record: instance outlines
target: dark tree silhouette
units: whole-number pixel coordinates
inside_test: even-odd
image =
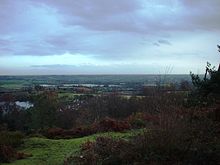
[[[191,74],[192,82],[195,88],[194,93],[196,99],[197,97],[198,102],[202,103],[206,102],[207,103],[211,103],[211,100],[214,100],[215,102],[219,102],[217,101],[220,100],[220,64],[217,71],[214,66],[213,68],[209,62],[207,62],[206,70],[205,75],[203,79],[199,78],[201,77],[192,73]],[[217,51],[220,51],[220,47],[218,44],[217,46],[219,50]]]
[[[220,46],[218,45],[217,45],[219,53],[220,51]],[[220,64],[219,62],[218,72],[220,72]]]

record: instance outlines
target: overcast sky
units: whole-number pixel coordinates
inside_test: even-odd
[[[173,74],[187,74],[191,71],[200,74],[204,72],[204,67],[208,61],[217,67],[220,60],[216,45],[220,43],[220,0],[0,0],[0,75],[45,74],[155,74],[167,72]]]

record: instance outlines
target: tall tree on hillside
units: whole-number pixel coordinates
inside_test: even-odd
[[[199,76],[192,73],[191,74],[192,82],[195,88],[194,93],[195,95],[196,93],[198,99],[200,103],[205,101],[206,102],[208,103],[211,100],[217,101],[220,100],[220,64],[217,71],[214,66],[213,68],[210,63],[207,62],[206,71],[203,79],[202,80]],[[218,45],[219,53],[220,51],[220,46]]]
[[[42,129],[52,127],[55,125],[56,121],[56,114],[58,107],[58,105],[57,94],[53,92],[45,92],[43,93],[38,95],[34,100],[34,107],[32,111],[32,127],[35,129]]]

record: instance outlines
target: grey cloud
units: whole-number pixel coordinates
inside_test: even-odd
[[[13,47],[12,49],[13,45],[13,41],[9,39],[1,39],[0,37],[0,57],[1,55],[10,54],[12,51],[13,53]]]
[[[117,64],[109,66],[110,65],[102,65],[102,66],[90,64],[78,65],[64,65],[56,64],[54,65],[36,65],[30,66],[31,69],[38,74],[41,73],[45,73],[45,71],[46,70],[47,71],[46,73],[49,74],[94,74],[135,74],[139,73],[145,74],[147,70],[147,72],[151,73],[153,72],[158,73],[158,65],[156,64],[149,64],[146,70],[146,65],[138,65],[138,66],[135,64]],[[135,69],[131,69],[134,68],[135,66]]]
[[[10,44],[10,40],[4,39],[0,39],[0,46],[8,46],[6,45]]]
[[[161,39],[159,40],[158,41],[159,44],[172,45],[168,40]]]
[[[69,1],[67,0],[62,1],[56,0],[49,0],[40,2],[47,5],[52,6],[57,9],[58,13],[64,16],[62,22],[68,25],[79,25],[89,29],[105,31],[110,31],[114,30],[121,31],[133,31],[137,28],[134,25],[135,18],[134,14],[141,6],[140,1],[134,0],[125,0],[115,1],[109,0],[110,1],[97,0],[90,1],[92,0]]]
[[[171,46],[172,45],[170,41],[163,39],[162,39],[158,40],[158,41],[153,43],[154,46],[160,47],[162,45],[166,45]]]
[[[72,65],[68,65],[62,64],[64,65],[59,64],[56,64],[52,65],[32,65],[29,67],[38,68],[60,68],[58,69],[65,68],[71,68],[76,66]]]
[[[194,27],[194,29],[213,30],[219,30],[220,26],[220,22],[218,21],[220,17],[220,1],[218,0],[183,0],[182,3],[188,11],[187,11],[185,15],[185,20],[192,25],[189,25]]]
[[[110,1],[96,0],[91,1],[89,0],[73,1],[63,0],[65,1],[53,0],[49,0],[47,1],[42,1],[40,2],[54,7],[65,17],[63,21],[70,25],[79,25],[89,29],[105,31],[105,30],[112,31],[112,30],[128,32],[150,33],[154,33],[158,31],[169,31],[174,29],[179,30],[191,30],[213,28],[219,28],[220,26],[218,19],[220,14],[218,11],[219,7],[219,0],[213,0],[209,1],[201,0],[173,0],[169,1],[167,0],[163,1],[159,0],[155,1],[127,0],[118,1],[108,0]]]
[[[113,59],[119,60],[120,59],[133,58],[133,56],[138,56],[137,50],[143,49],[145,45],[141,44],[141,36],[151,35],[160,38],[162,34],[169,34],[176,31],[180,32],[202,30],[200,31],[214,30],[219,31],[220,27],[220,22],[218,21],[220,17],[220,0],[157,0],[152,1],[140,0],[122,0],[118,1],[112,0],[52,0],[24,0],[20,1],[10,0],[2,0],[0,4],[0,51],[0,55],[44,55],[63,54],[66,52],[73,53],[80,53],[88,55],[93,55],[98,58]],[[159,40],[154,43],[151,41],[155,39],[146,37],[152,46],[152,43],[156,46],[165,45],[172,45],[168,40]],[[50,23],[51,18],[55,23]],[[8,42],[5,38],[9,38]]]
[[[218,0],[208,0],[210,1],[204,0],[182,0],[181,2],[185,5],[191,7],[199,7],[204,6],[204,7],[208,5],[215,6],[213,7],[220,5],[220,1]]]
[[[11,44],[6,47],[11,48],[11,50],[8,55],[34,55],[32,56],[38,55],[36,56],[45,55],[50,55],[55,53],[50,45],[46,43],[42,40],[36,40],[34,39],[30,40],[24,39],[20,38],[22,39],[17,39],[10,43]]]
[[[108,0],[110,1],[96,0],[84,0],[76,1],[62,0],[64,1],[56,0],[47,0],[45,1],[41,1],[41,2],[51,6],[51,5],[57,8],[58,12],[63,13],[74,15],[74,16],[89,19],[87,18],[94,19],[105,18],[113,14],[116,15],[122,13],[127,13],[132,12],[139,8],[141,4],[137,2],[139,1],[133,0],[124,0],[116,1]]]
[[[152,44],[155,46],[160,47],[160,44],[156,42]]]
[[[20,15],[22,11],[22,9],[19,2],[17,1],[5,0],[1,0],[0,7],[0,19],[1,17],[0,24],[0,34],[3,33],[7,33],[5,32],[12,31],[13,29],[13,24],[14,26],[17,22],[17,18],[21,16]]]
[[[12,51],[12,50],[9,45],[11,44],[10,40],[2,39],[0,39],[0,55],[3,54],[7,53]]]
[[[52,46],[54,50],[61,51],[63,51],[63,53],[68,52],[73,54],[76,53],[81,53],[81,54],[93,56],[94,58],[109,59],[113,59],[117,60],[129,58],[133,55],[135,55],[135,51],[137,47],[141,47],[139,45],[139,41],[141,40],[141,36],[139,35],[132,35],[132,36],[125,33],[115,32],[101,32],[93,31],[83,30],[79,32],[73,32],[75,31],[68,32],[61,35],[57,35],[49,36],[45,39],[46,42]],[[128,47],[129,44],[129,49]]]

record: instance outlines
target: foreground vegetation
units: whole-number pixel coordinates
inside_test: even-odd
[[[24,159],[19,160],[11,162],[12,163],[5,163],[4,165],[10,164],[11,165],[40,165],[38,164],[45,165],[58,165],[63,164],[65,158],[73,154],[77,154],[80,150],[80,146],[87,141],[93,141],[98,137],[102,136],[103,137],[112,137],[116,139],[122,138],[127,139],[138,132],[139,131],[128,131],[130,132],[118,133],[111,132],[105,133],[92,135],[81,138],[67,139],[62,139],[56,140],[52,139],[48,139],[44,137],[34,137],[26,138],[23,143],[18,149],[19,152],[24,152],[22,153],[30,154],[30,156]]]

